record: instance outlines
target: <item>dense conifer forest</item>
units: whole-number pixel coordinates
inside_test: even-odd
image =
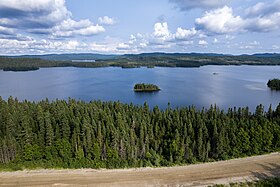
[[[261,104],[257,107],[254,113],[250,113],[248,108],[231,108],[226,111],[221,110],[215,106],[199,110],[193,107],[159,110],[158,106],[150,110],[146,102],[142,107],[131,104],[123,104],[119,102],[109,102],[93,101],[89,103],[72,99],[51,101],[45,100],[39,102],[19,101],[10,97],[7,101],[0,98],[0,168],[18,169],[39,167],[48,168],[113,168],[155,166],[168,166],[228,159],[272,152],[280,150],[280,104],[274,109],[270,107],[266,112]]]

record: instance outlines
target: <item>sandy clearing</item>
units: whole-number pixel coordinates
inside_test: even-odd
[[[280,153],[273,153],[271,154],[217,162],[203,164],[165,168],[142,168],[126,169],[104,170],[87,169],[67,170],[40,170],[9,172],[0,172],[0,186],[41,186],[55,186],[59,187],[70,186],[75,186],[79,187],[86,186],[106,187],[111,186],[119,187],[120,186],[128,187],[133,186],[137,187],[148,186],[205,186],[213,184],[223,184],[231,182],[235,182],[258,179],[258,178],[272,176],[276,176],[280,177]]]

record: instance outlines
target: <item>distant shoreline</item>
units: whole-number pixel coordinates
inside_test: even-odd
[[[206,65],[202,65],[197,67],[189,66],[180,67],[182,66],[155,66],[151,67],[145,66],[139,66],[135,67],[133,66],[131,67],[115,66],[108,65],[110,66],[94,66],[90,67],[86,66],[75,66],[77,65],[69,66],[70,65],[62,66],[56,66],[30,67],[16,68],[18,67],[10,67],[0,68],[0,70],[4,71],[5,72],[24,72],[35,71],[39,70],[43,68],[70,68],[68,67],[75,68],[86,68],[90,69],[101,68],[114,68],[131,69],[144,68],[151,69],[159,67],[164,68],[199,68],[205,66],[280,66],[280,63],[279,65],[277,64],[219,64],[221,65],[213,64],[208,64]],[[213,75],[218,75],[218,73],[213,73]]]
[[[208,65],[244,65],[269,66],[273,65],[276,66],[280,65],[280,56],[267,56],[263,57],[255,56],[224,56],[226,55],[215,56],[199,54],[194,55],[188,54],[161,54],[154,53],[150,54],[128,55],[114,56],[110,58],[96,59],[86,58],[88,59],[75,59],[80,56],[72,56],[76,58],[64,60],[62,58],[59,60],[49,59],[38,56],[37,58],[33,58],[6,57],[0,57],[0,69],[11,71],[21,71],[38,70],[39,68],[52,67],[76,67],[87,68],[110,67],[133,68],[145,67],[149,68],[160,67],[196,68]]]

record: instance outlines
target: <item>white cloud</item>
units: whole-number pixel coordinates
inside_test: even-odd
[[[277,12],[275,13],[261,17],[250,18],[245,20],[246,22],[245,29],[250,31],[257,32],[267,32],[279,29],[280,27],[280,12]]]
[[[173,33],[169,30],[167,22],[159,23],[161,22],[154,24],[154,31],[152,35],[152,38],[150,38],[149,43],[155,45],[169,45],[165,42],[172,43],[180,42],[188,40],[196,36],[199,36],[200,33],[194,28],[190,29],[184,29],[180,27],[178,27],[175,33]]]
[[[90,21],[87,19],[79,21],[75,21],[69,18],[65,20],[63,20],[57,27],[56,25],[56,29],[63,31],[75,30],[78,29],[78,30],[83,28],[90,27],[92,25],[91,21]]]
[[[119,45],[118,43],[118,48],[116,49],[122,50],[126,50],[130,48],[130,46],[129,45],[124,43],[120,43]]]
[[[255,46],[261,45],[260,44],[260,42],[256,41],[251,42],[248,44]]]
[[[81,52],[85,52],[108,53],[115,53],[113,54],[121,53],[119,54],[126,53],[134,53],[138,52],[138,48],[143,48],[135,45],[131,46],[126,43],[118,43],[117,41],[105,42],[104,43],[90,42],[88,43],[77,40],[57,40],[59,41],[53,40],[43,39],[39,40],[33,39],[22,41],[7,39],[0,39],[0,54],[35,54],[58,53]]]
[[[103,16],[105,17],[99,17],[98,20],[100,24],[107,25],[112,25],[116,23],[117,22],[113,19],[115,18],[111,18],[107,16]]]
[[[235,16],[234,17],[232,8],[225,6],[225,7],[218,9],[212,10],[208,12],[206,12],[202,18],[197,18],[195,21],[196,25],[198,29],[206,30],[206,31],[211,33],[222,34],[234,32],[239,31],[243,29],[244,22],[240,16]]]
[[[130,35],[130,38],[128,42],[130,44],[134,44],[137,40],[137,39],[134,35]]]
[[[165,23],[157,23],[154,25],[154,29],[153,36],[159,39],[164,41],[168,39],[170,39],[171,35],[171,33],[169,31],[167,22],[163,22]]]
[[[233,9],[227,6],[209,11],[206,12],[202,17],[195,20],[196,28],[198,30],[202,30],[210,34],[224,34],[246,32],[267,32],[279,29],[280,27],[280,0],[276,0],[271,5],[269,4],[259,3],[251,7],[246,10],[246,16],[244,17],[234,15]]]
[[[87,19],[76,21],[72,19],[72,15],[70,11],[68,11],[65,5],[65,0],[27,0],[23,1],[15,0],[0,0],[0,26],[9,29],[14,29],[18,32],[25,32],[33,34],[47,34],[52,35],[56,37],[71,37],[77,35],[88,36],[100,33],[106,31],[103,27],[99,25],[95,25]]]
[[[197,34],[197,31],[193,28],[189,30],[187,29],[183,29],[179,27],[178,29],[177,27],[177,32],[175,34],[175,38],[179,40],[187,40],[191,37]]]
[[[132,33],[130,36],[130,40],[131,40],[135,41],[136,39],[136,38]]]
[[[74,50],[75,49],[79,46],[79,42],[74,40],[73,41],[69,41],[66,43],[65,44],[65,48],[70,50]]]
[[[97,34],[101,32],[103,32],[106,30],[101,26],[97,25],[95,26],[91,26],[77,30],[72,30],[64,31],[58,30],[53,33],[53,36],[58,37],[71,37],[76,35],[87,36],[93,35]]]
[[[257,16],[265,9],[266,5],[265,3],[261,2],[260,2],[255,5],[246,9],[245,11],[247,15],[248,16],[253,16],[251,17]]]
[[[254,49],[256,47],[249,45],[241,45],[240,44],[239,49],[246,50],[250,49]]]
[[[96,34],[103,32],[105,32],[105,30],[102,26],[96,25],[91,25],[91,26],[84,28],[83,28],[79,30],[74,32],[75,33],[79,34],[80,35],[88,36]]]
[[[225,39],[230,40],[231,40],[235,39],[235,36],[229,35],[225,35]]]
[[[82,44],[75,40],[61,41],[52,41],[43,39],[39,40],[37,40],[30,38],[30,40],[21,41],[17,40],[9,39],[0,39],[0,53],[3,54],[20,54],[41,53],[45,53],[56,52],[54,53],[63,52],[69,52],[82,50],[85,48],[82,48]]]
[[[142,48],[146,48],[148,45],[148,43],[146,42],[142,42],[144,43],[140,43],[139,46]]]
[[[231,1],[229,0],[168,0],[171,2],[176,4],[178,8],[179,8],[183,11],[189,10],[192,9],[199,8],[203,9],[216,8],[227,4]]]
[[[0,7],[5,7],[10,9],[26,11],[28,12],[41,11],[46,9],[46,7],[49,9],[55,9],[52,7],[62,7],[63,10],[65,1],[63,0],[26,0],[22,1],[16,0],[1,0],[0,3]]]
[[[91,43],[89,46],[89,49],[94,52],[109,53],[116,52],[116,47],[113,45],[104,44],[100,44],[93,42],[95,43]]]
[[[5,35],[13,35],[14,33],[13,29],[8,28],[1,26],[0,27],[0,34]]]
[[[201,33],[194,28],[189,29],[181,28],[183,27],[178,27],[175,32],[170,31],[167,22],[159,22],[154,24],[154,28],[152,34],[141,35],[141,34],[134,35],[130,37],[130,41],[128,42],[131,46],[129,47],[136,46],[136,48],[140,50],[144,49],[150,51],[155,51],[162,50],[166,51],[169,50],[173,50],[178,46],[183,47],[191,45],[193,45],[193,39],[198,38],[199,38],[202,33]]]
[[[273,14],[279,12],[280,12],[280,0],[275,0],[275,1],[271,3],[267,2],[260,2],[253,6],[246,9],[245,11],[247,15],[247,17],[261,17]]]
[[[280,48],[280,46],[276,45],[272,45],[272,49],[275,50],[279,50]]]
[[[139,33],[138,32],[136,36],[139,38],[143,38],[143,35]]]
[[[176,45],[179,46],[189,46],[194,44],[194,41],[179,41],[181,42],[177,42]]]
[[[65,20],[60,24],[54,27],[53,30],[53,36],[58,37],[69,37],[77,35],[88,36],[97,34],[103,32],[105,32],[105,30],[102,26],[96,25],[94,25],[88,20],[75,21],[71,19],[66,19],[68,20]]]
[[[199,40],[198,44],[200,45],[204,45],[204,46],[208,45],[208,42],[204,40]]]
[[[216,38],[214,38],[213,43],[215,44],[219,43],[219,40]]]
[[[48,28],[52,27],[58,23],[71,16],[71,12],[69,12],[65,6],[65,0],[27,0],[23,1],[15,0],[0,0],[0,18],[6,18],[6,23],[12,27],[19,28]]]
[[[263,47],[261,46],[260,42],[256,41],[252,41],[254,42],[249,42],[247,43],[243,42],[239,45],[239,49],[245,50],[250,49],[259,49]]]

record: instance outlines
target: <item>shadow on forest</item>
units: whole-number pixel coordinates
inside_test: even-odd
[[[252,174],[255,178],[260,179],[265,179],[269,178],[280,177],[280,164],[271,163],[268,165],[258,164],[262,167],[267,171],[261,173],[259,172],[252,172]]]

